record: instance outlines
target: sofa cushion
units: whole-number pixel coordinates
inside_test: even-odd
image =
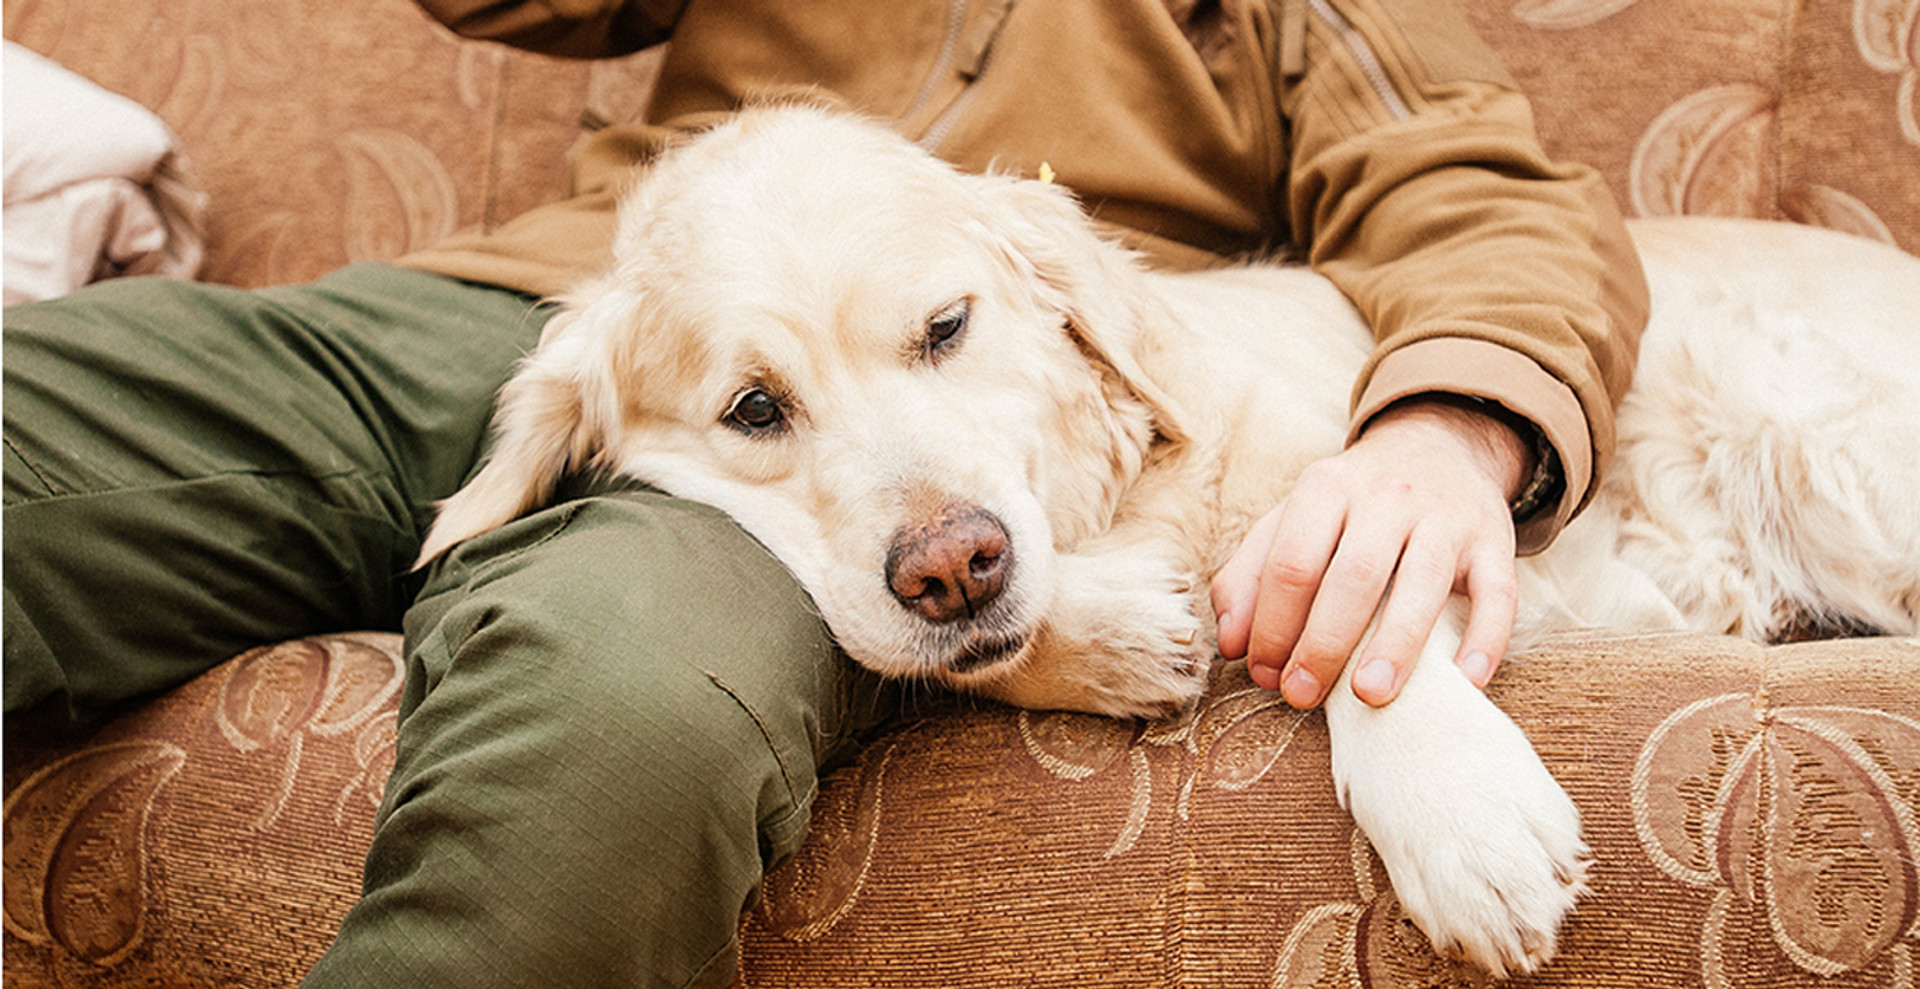
[[[357,894],[361,869],[392,754],[402,674],[398,636],[348,634],[292,642],[247,652],[79,740],[52,740],[9,729],[5,752],[4,861],[5,978],[12,985],[293,986],[324,950]]]
[[[1402,915],[1372,850],[1337,804],[1329,779],[1325,719],[1291,710],[1249,684],[1241,664],[1223,664],[1194,717],[1157,726],[957,704],[879,740],[827,783],[806,850],[772,876],[745,929],[745,984],[756,986],[1023,984],[1393,986],[1478,985],[1473,975],[1439,960]],[[1525,729],[1580,808],[1595,857],[1588,896],[1562,933],[1561,960],[1515,985],[1789,985],[1819,974],[1836,986],[1884,986],[1914,963],[1920,771],[1920,641],[1854,639],[1765,648],[1719,636],[1567,637],[1505,667],[1490,691]]]
[[[1295,711],[1251,686],[1240,663],[1221,663],[1192,716],[1156,724],[1024,711],[962,698],[929,698],[826,779],[803,851],[767,877],[759,903],[743,918],[741,985],[760,987],[1051,985],[1471,986],[1477,977],[1438,958],[1400,912],[1379,863],[1333,796],[1323,716]],[[1560,960],[1520,986],[1673,985],[1897,985],[1919,953],[1920,639],[1847,639],[1768,647],[1704,635],[1562,637],[1504,667],[1490,692],[1527,732],[1580,808],[1595,857],[1588,896],[1562,932]],[[5,975],[18,985],[297,984],[352,901],[393,741],[401,665],[395,636],[341,634],[251,651],[75,743],[8,738],[5,811]]]

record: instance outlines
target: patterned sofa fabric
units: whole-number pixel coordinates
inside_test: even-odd
[[[9,726],[5,750],[4,858],[5,981],[14,986],[294,986],[317,959],[358,894],[361,868],[392,756],[403,665],[395,635],[348,634],[255,649],[105,726],[82,743],[41,738]]]
[[[1475,986],[1479,978],[1438,958],[1401,914],[1380,865],[1331,792],[1325,722],[1252,688],[1241,664],[1223,664],[1191,717],[1153,724],[1021,711],[957,699],[933,702],[827,778],[803,852],[767,877],[759,904],[742,920],[744,987],[1008,985]],[[1579,804],[1595,855],[1590,894],[1563,932],[1561,959],[1519,986],[1909,987],[1920,950],[1920,640],[1851,639],[1764,648],[1709,635],[1563,638],[1505,669],[1493,689]],[[391,748],[401,665],[393,635],[341,635],[254,650],[70,747],[9,737],[5,786],[5,975],[15,985],[295,985],[351,902]]]
[[[1220,667],[1198,712],[1178,722],[1146,725],[999,709],[939,713],[880,741],[828,784],[806,849],[766,881],[767,896],[748,918],[744,983],[754,986],[1118,985],[1427,987],[1479,985],[1476,975],[1439,960],[1402,914],[1372,849],[1338,808],[1328,778],[1325,722],[1253,689],[1238,663]],[[1580,808],[1595,855],[1590,894],[1563,932],[1561,959],[1518,986],[1811,986],[1910,987],[1920,944],[1914,812],[1920,792],[1920,641],[1844,640],[1765,648],[1709,636],[1566,637],[1505,670],[1491,692],[1530,735]]]
[[[1783,219],[1842,229],[1920,252],[1920,7],[1892,0],[1465,0],[1476,24],[1534,98],[1542,137],[1552,152],[1602,168],[1628,216],[1707,214]]]
[[[601,62],[565,61],[459,40],[403,0],[262,5],[223,0],[6,0],[5,35],[157,110],[180,135],[212,200],[208,279],[246,286],[310,279],[350,261],[391,258],[463,227],[499,223],[566,192],[565,155],[587,125],[638,119],[659,63],[658,52]],[[1904,0],[1459,0],[1536,101],[1539,128],[1551,152],[1601,167],[1628,214],[1710,213],[1792,219],[1855,231],[1920,252],[1920,8]]]
[[[354,261],[391,259],[469,226],[497,223],[567,193],[566,156],[587,122],[639,118],[662,52],[596,62],[561,60],[458,39],[407,0],[335,4],[304,0],[267,4],[214,0],[5,0],[5,36],[154,109],[178,134],[211,201],[205,279],[247,287],[309,280]]]

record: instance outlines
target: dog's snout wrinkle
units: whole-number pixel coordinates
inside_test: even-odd
[[[1002,594],[1013,565],[1013,544],[1003,524],[993,514],[975,506],[950,508],[929,521],[897,530],[891,539],[884,569],[889,590],[904,607],[930,622],[943,625],[977,616]]]

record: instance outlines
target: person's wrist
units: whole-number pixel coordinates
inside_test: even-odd
[[[1536,426],[1493,403],[1465,396],[1434,393],[1415,396],[1396,402],[1375,415],[1363,429],[1360,436],[1410,423],[1442,429],[1461,443],[1474,461],[1495,484],[1519,521],[1539,508],[1547,497],[1552,478],[1543,468],[1551,468],[1552,449]]]

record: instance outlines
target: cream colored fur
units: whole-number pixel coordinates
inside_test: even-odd
[[[1284,495],[1302,467],[1341,448],[1349,390],[1371,344],[1351,306],[1325,280],[1296,268],[1258,267],[1199,275],[1152,274],[1096,235],[1062,189],[1012,178],[961,175],[880,128],[822,110],[789,107],[750,111],[668,155],[625,202],[613,271],[577,292],[502,396],[495,453],[474,482],[446,503],[422,559],[541,505],[566,470],[613,470],[727,511],[790,566],[851,656],[883,674],[931,678],[1025,706],[1154,717],[1192,704],[1215,652],[1205,584],[1254,519]],[[1808,609],[1910,634],[1920,630],[1920,260],[1858,240],[1781,225],[1686,220],[1636,226],[1656,291],[1639,384],[1622,410],[1620,463],[1593,505],[1547,553],[1522,565],[1525,618],[1534,631],[1587,624],[1702,628],[1761,636]],[[1436,944],[1499,973],[1532,969],[1551,955],[1557,925],[1580,891],[1586,860],[1576,811],[1515,726],[1453,667],[1460,617],[1448,615],[1395,704],[1373,710],[1337,688],[1327,703],[1337,787],[1384,860],[1406,910]],[[894,600],[883,577],[890,540],[958,507],[984,508],[1003,525],[1014,553],[1004,593],[968,620],[932,623]],[[782,428],[755,433],[736,417],[755,390],[780,407]],[[965,327],[942,344],[929,334],[959,307]],[[999,660],[958,669],[983,650]]]

